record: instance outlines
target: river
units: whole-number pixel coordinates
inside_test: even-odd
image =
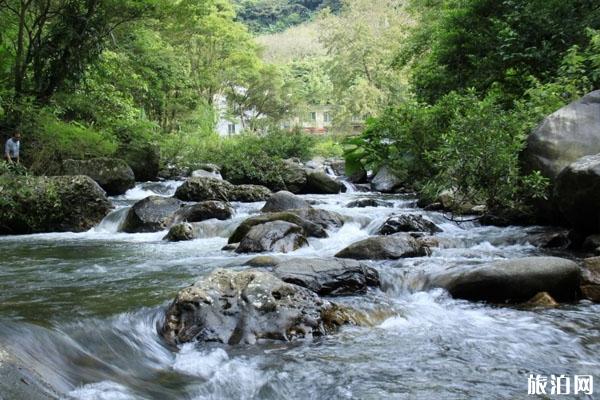
[[[218,267],[239,268],[249,257],[219,250],[227,243],[227,237],[242,220],[260,209],[264,203],[234,203],[236,214],[233,220],[204,222],[203,238],[188,242],[168,243],[161,240],[165,232],[142,234],[118,233],[118,226],[129,204],[150,194],[172,195],[179,181],[137,185],[125,195],[112,199],[117,209],[97,227],[85,233],[54,233],[0,238],[0,350],[7,350],[51,385],[62,399],[487,399],[526,398],[528,374],[600,375],[600,306],[584,301],[551,309],[527,310],[516,307],[499,307],[451,299],[443,290],[422,291],[423,274],[460,265],[476,265],[498,259],[549,254],[527,243],[529,227],[483,227],[474,222],[455,224],[439,213],[419,210],[411,197],[352,192],[335,195],[303,195],[322,208],[339,212],[348,219],[345,225],[325,239],[310,238],[310,246],[287,255],[295,257],[330,257],[347,245],[370,235],[393,213],[421,213],[445,230],[439,235],[442,245],[429,257],[371,263],[382,275],[383,287],[361,296],[340,297],[336,301],[375,313],[385,309],[385,317],[373,326],[347,327],[328,337],[291,343],[272,342],[249,345],[186,344],[175,352],[162,344],[155,327],[178,290]],[[394,204],[390,207],[346,208],[346,204],[355,199],[376,196]]]

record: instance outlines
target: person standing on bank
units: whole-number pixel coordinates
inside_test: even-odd
[[[5,145],[4,158],[10,163],[16,162],[18,164],[20,161],[20,155],[19,157],[20,149],[20,138],[21,136],[19,132],[15,132],[12,137],[7,140]]]

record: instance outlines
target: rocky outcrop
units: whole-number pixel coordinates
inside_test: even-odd
[[[346,188],[342,184],[325,173],[321,171],[309,171],[307,175],[307,180],[306,185],[303,190],[303,193],[312,194],[338,194]]]
[[[330,295],[348,295],[365,293],[368,287],[378,287],[380,283],[379,275],[376,270],[363,263],[353,260],[335,259],[281,258],[265,256],[248,261],[247,265],[258,267],[269,267],[274,275],[286,282],[291,283],[307,288],[321,296]]]
[[[545,176],[553,180],[566,167],[581,157],[600,153],[600,91],[595,91],[562,108],[545,118],[541,125],[527,138],[527,146],[522,155],[522,159],[527,170],[532,171],[539,170]]]
[[[386,193],[391,193],[398,189],[402,187],[403,183],[392,171],[388,166],[382,166],[372,180],[371,183],[371,190]]]
[[[266,201],[271,194],[270,190],[264,187],[255,185],[233,185],[226,181],[203,177],[193,177],[188,179],[176,190],[175,197],[184,201],[207,201],[211,200],[216,201],[234,201],[247,202]]]
[[[359,199],[346,204],[346,207],[351,208],[355,208],[376,207],[393,207],[392,203],[377,199],[373,198],[362,198],[364,199]]]
[[[168,343],[175,344],[196,341],[225,343],[231,345],[242,343],[253,344],[260,339],[266,339],[290,341],[300,338],[319,336],[335,330],[343,320],[328,317],[335,309],[335,305],[321,298],[310,290],[283,281],[270,273],[256,270],[235,271],[219,269],[187,288],[181,290],[167,310],[164,322],[158,331]]]
[[[431,235],[443,231],[439,227],[432,222],[419,215],[407,214],[397,215],[389,217],[386,221],[379,229],[379,234],[384,235],[389,235],[401,232],[423,232]]]
[[[297,194],[303,191],[307,183],[307,173],[305,169],[302,164],[294,160],[290,159],[288,160],[284,160],[280,175],[283,182],[287,191]]]
[[[174,225],[170,228],[168,234],[162,239],[164,240],[172,242],[187,241],[192,240],[197,238],[197,236],[193,226],[191,223],[183,222],[185,223],[179,223]]]
[[[556,179],[554,191],[554,197],[560,211],[569,224],[581,232],[594,233],[600,232],[600,209],[598,205],[600,201],[600,154],[597,155],[586,156],[579,159],[562,170]]]
[[[266,202],[265,206],[260,210],[263,212],[276,212],[283,211],[291,209],[296,209],[311,208],[311,205],[305,200],[298,196],[297,196],[290,192],[286,191],[279,191],[278,193],[272,194]]]
[[[262,224],[253,226],[243,238],[235,251],[238,253],[249,253],[276,252],[287,253],[308,245],[303,229],[298,225],[283,221],[273,221]]]
[[[402,233],[393,235],[385,236],[376,236],[368,238],[352,244],[336,254],[335,257],[340,258],[347,258],[361,260],[379,260],[426,256],[430,254],[430,249],[408,234]]]
[[[123,232],[133,233],[152,232],[157,232],[168,228],[174,222],[176,214],[184,206],[183,202],[177,199],[157,196],[150,196],[135,203],[128,212],[121,228]]]
[[[96,158],[87,160],[65,160],[62,165],[62,171],[63,175],[84,175],[88,176],[98,183],[106,192],[109,196],[123,194],[129,189],[135,187],[135,179],[134,172],[123,160],[114,158]]]
[[[254,226],[260,225],[268,222],[279,221],[285,221],[300,226],[303,230],[303,234],[308,237],[324,238],[328,236],[327,233],[322,226],[302,218],[291,212],[278,212],[276,213],[271,213],[250,217],[240,224],[229,238],[229,243],[237,243],[241,241]]]
[[[0,177],[0,196],[3,200],[0,205],[0,234],[23,234],[49,232],[78,232],[87,231],[99,223],[109,213],[111,206],[104,192],[97,183],[87,176],[24,177],[8,177]]]
[[[230,207],[227,203],[219,201],[204,201],[191,205],[187,205],[178,210],[175,216],[175,221],[198,222],[210,219],[226,220],[231,218],[234,212],[232,207]]]
[[[527,301],[540,292],[546,292],[555,299],[559,301],[572,301],[578,297],[580,281],[580,270],[575,262],[565,259],[552,257],[527,257],[491,263],[477,267],[461,268],[443,273],[431,278],[430,285],[448,290],[453,297],[475,301],[483,301],[495,303],[519,303]]]

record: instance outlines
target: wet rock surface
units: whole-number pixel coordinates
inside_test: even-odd
[[[273,221],[253,226],[243,237],[235,251],[239,253],[281,252],[285,253],[293,251],[308,245],[308,241],[304,235],[304,230],[298,225],[283,221]]]
[[[238,271],[218,269],[191,286],[181,290],[167,310],[164,322],[159,330],[162,337],[169,343],[175,344],[193,341],[218,342],[232,345],[242,343],[252,344],[261,339],[268,339],[290,341],[299,338],[323,335],[338,328],[339,321],[334,322],[326,315],[334,310],[334,305],[305,288],[285,282],[268,272],[254,270]]]
[[[98,183],[106,192],[109,195],[119,195],[124,193],[135,186],[135,178],[134,173],[127,163],[121,159],[111,158],[97,158],[86,160],[65,160],[62,165],[62,173],[65,175],[84,175],[88,176]]]
[[[152,232],[157,232],[165,229],[171,225],[174,221],[177,213],[184,207],[184,203],[177,199],[158,196],[150,196],[135,203],[128,212],[121,228],[123,232],[133,233]]]
[[[419,215],[411,214],[404,214],[402,215],[396,215],[389,218],[386,221],[379,229],[379,234],[384,235],[389,235],[401,232],[421,232],[431,234],[442,232],[442,229],[440,228],[432,222]]]
[[[405,233],[399,233],[394,235],[370,237],[352,244],[336,254],[335,257],[340,258],[347,258],[359,260],[379,260],[426,256],[430,254],[430,249],[410,235]]]
[[[174,197],[184,201],[223,201],[227,202],[231,201],[248,202],[264,201],[268,199],[272,192],[266,187],[255,185],[233,185],[227,181],[204,177],[193,177],[187,179],[176,191]]]
[[[311,205],[305,200],[298,196],[297,196],[290,192],[286,191],[280,191],[273,194],[267,199],[265,206],[260,210],[263,212],[274,212],[283,211],[291,209],[296,209],[311,208]]]
[[[350,208],[354,208],[377,207],[393,207],[392,203],[377,199],[373,198],[366,198],[362,199],[359,199],[351,202],[346,205],[346,207]]]
[[[168,234],[162,239],[164,240],[172,242],[184,241],[188,241],[197,238],[197,235],[194,229],[194,226],[190,223],[185,222],[183,223],[179,223],[174,225],[170,228]]]
[[[180,221],[193,222],[199,222],[210,219],[226,220],[231,218],[234,212],[232,207],[230,207],[227,203],[218,201],[204,201],[191,205],[187,205],[178,210],[174,220]]]
[[[327,237],[328,235],[321,225],[316,224],[308,220],[304,219],[293,213],[289,212],[279,212],[275,213],[269,213],[248,218],[238,226],[229,239],[229,243],[235,243],[240,242],[243,238],[254,226],[275,221],[283,221],[295,224],[301,227],[305,236],[323,238]]]
[[[303,190],[303,193],[312,194],[337,194],[345,189],[343,185],[338,181],[328,175],[324,172],[320,171],[315,171],[313,172],[308,172],[306,185]]]
[[[385,166],[379,169],[379,170],[371,182],[371,190],[386,193],[393,193],[397,189],[401,188],[404,182],[398,178],[391,170],[389,167]]]

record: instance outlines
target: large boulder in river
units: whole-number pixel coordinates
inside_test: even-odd
[[[234,185],[224,180],[220,180],[204,177],[193,177],[188,179],[177,189],[174,197],[184,201],[206,201],[210,200],[250,202],[265,201],[271,195],[271,191],[265,187],[254,185]]]
[[[600,91],[595,91],[562,108],[545,118],[541,125],[527,138],[527,146],[522,155],[522,159],[527,170],[533,171],[538,169],[545,176],[553,180],[566,167],[581,157],[600,153]]]
[[[228,195],[229,201],[246,202],[255,202],[264,201],[268,199],[271,195],[271,190],[264,186],[259,185],[247,184],[242,185],[234,185],[230,191]]]
[[[431,278],[430,285],[448,290],[453,297],[475,301],[485,301],[495,303],[519,303],[527,301],[540,292],[547,292],[555,299],[559,301],[570,301],[578,298],[581,271],[575,262],[565,259],[553,257],[527,257],[496,262],[477,267],[459,268],[441,274]]]
[[[375,269],[359,261],[342,259],[302,258],[281,258],[266,256],[261,256],[247,261],[247,265],[258,267],[269,267],[274,275],[286,282],[305,287],[320,295],[348,295],[365,293],[368,287],[378,287],[380,283],[379,274]]]
[[[114,158],[96,158],[87,160],[67,160],[63,161],[62,168],[63,175],[84,175],[88,176],[98,183],[106,192],[109,195],[118,195],[123,194],[129,189],[135,187],[135,177],[133,171],[123,160]]]
[[[311,237],[324,238],[328,236],[324,228],[320,225],[314,223],[290,212],[279,212],[275,213],[270,213],[254,216],[247,219],[239,225],[230,237],[228,243],[237,243],[241,241],[254,226],[260,225],[268,222],[279,221],[285,221],[300,226],[303,230],[304,236]]]
[[[128,212],[121,228],[123,232],[133,233],[152,232],[157,232],[166,229],[174,222],[176,213],[186,204],[177,199],[158,196],[150,196],[135,203]]]
[[[336,254],[335,257],[340,258],[347,258],[361,260],[380,260],[427,256],[430,252],[429,248],[408,234],[403,233],[386,236],[376,236],[368,238],[352,244]]]
[[[280,173],[281,178],[284,184],[286,189],[290,192],[295,193],[301,193],[304,189],[307,183],[307,172],[305,168],[299,163],[294,160],[290,159],[288,160],[284,160]]]
[[[391,193],[398,189],[403,185],[403,181],[397,177],[389,167],[383,165],[379,170],[372,180],[371,183],[371,190],[386,193]]]
[[[238,271],[218,269],[189,287],[182,289],[168,308],[164,322],[158,331],[168,343],[175,344],[194,341],[219,342],[231,345],[242,343],[253,344],[260,339],[266,339],[291,341],[297,338],[320,336],[336,329],[339,325],[327,317],[335,306],[309,290],[286,282],[267,272],[252,270]]]
[[[286,211],[292,213],[293,213],[304,219],[308,220],[316,224],[321,226],[326,229],[335,228],[341,228],[344,224],[344,220],[343,216],[336,212],[322,209],[318,208],[304,208],[300,209],[291,209]]]
[[[231,218],[234,211],[227,203],[219,201],[204,201],[191,205],[187,205],[178,210],[174,220],[180,221],[193,222],[199,222],[210,219],[226,220]]]
[[[324,172],[320,171],[309,171],[307,175],[307,182],[304,188],[303,192],[309,194],[338,194],[346,188],[341,183],[328,175]]]
[[[287,253],[308,245],[303,229],[298,225],[283,221],[275,221],[257,225],[252,227],[242,239],[235,251],[238,253],[249,253],[276,252]]]
[[[565,168],[557,177],[554,190],[554,197],[560,211],[566,220],[576,229],[584,232],[593,233],[600,232],[600,181],[600,154],[596,155],[586,156],[579,159]]]
[[[435,233],[442,232],[440,228],[432,222],[419,215],[408,214],[396,215],[389,217],[379,229],[379,234],[384,235],[389,235],[401,232],[422,232],[430,234],[430,235]]]
[[[87,176],[20,177],[0,175],[0,234],[23,234],[49,232],[63,232],[67,231],[78,232],[87,231],[102,221],[111,209],[111,205],[104,192],[97,183]]]
[[[311,208],[311,205],[307,201],[296,195],[290,192],[286,191],[279,191],[279,192],[272,194],[267,201],[265,205],[261,210],[263,212],[274,212],[283,211],[291,209],[296,209]]]

